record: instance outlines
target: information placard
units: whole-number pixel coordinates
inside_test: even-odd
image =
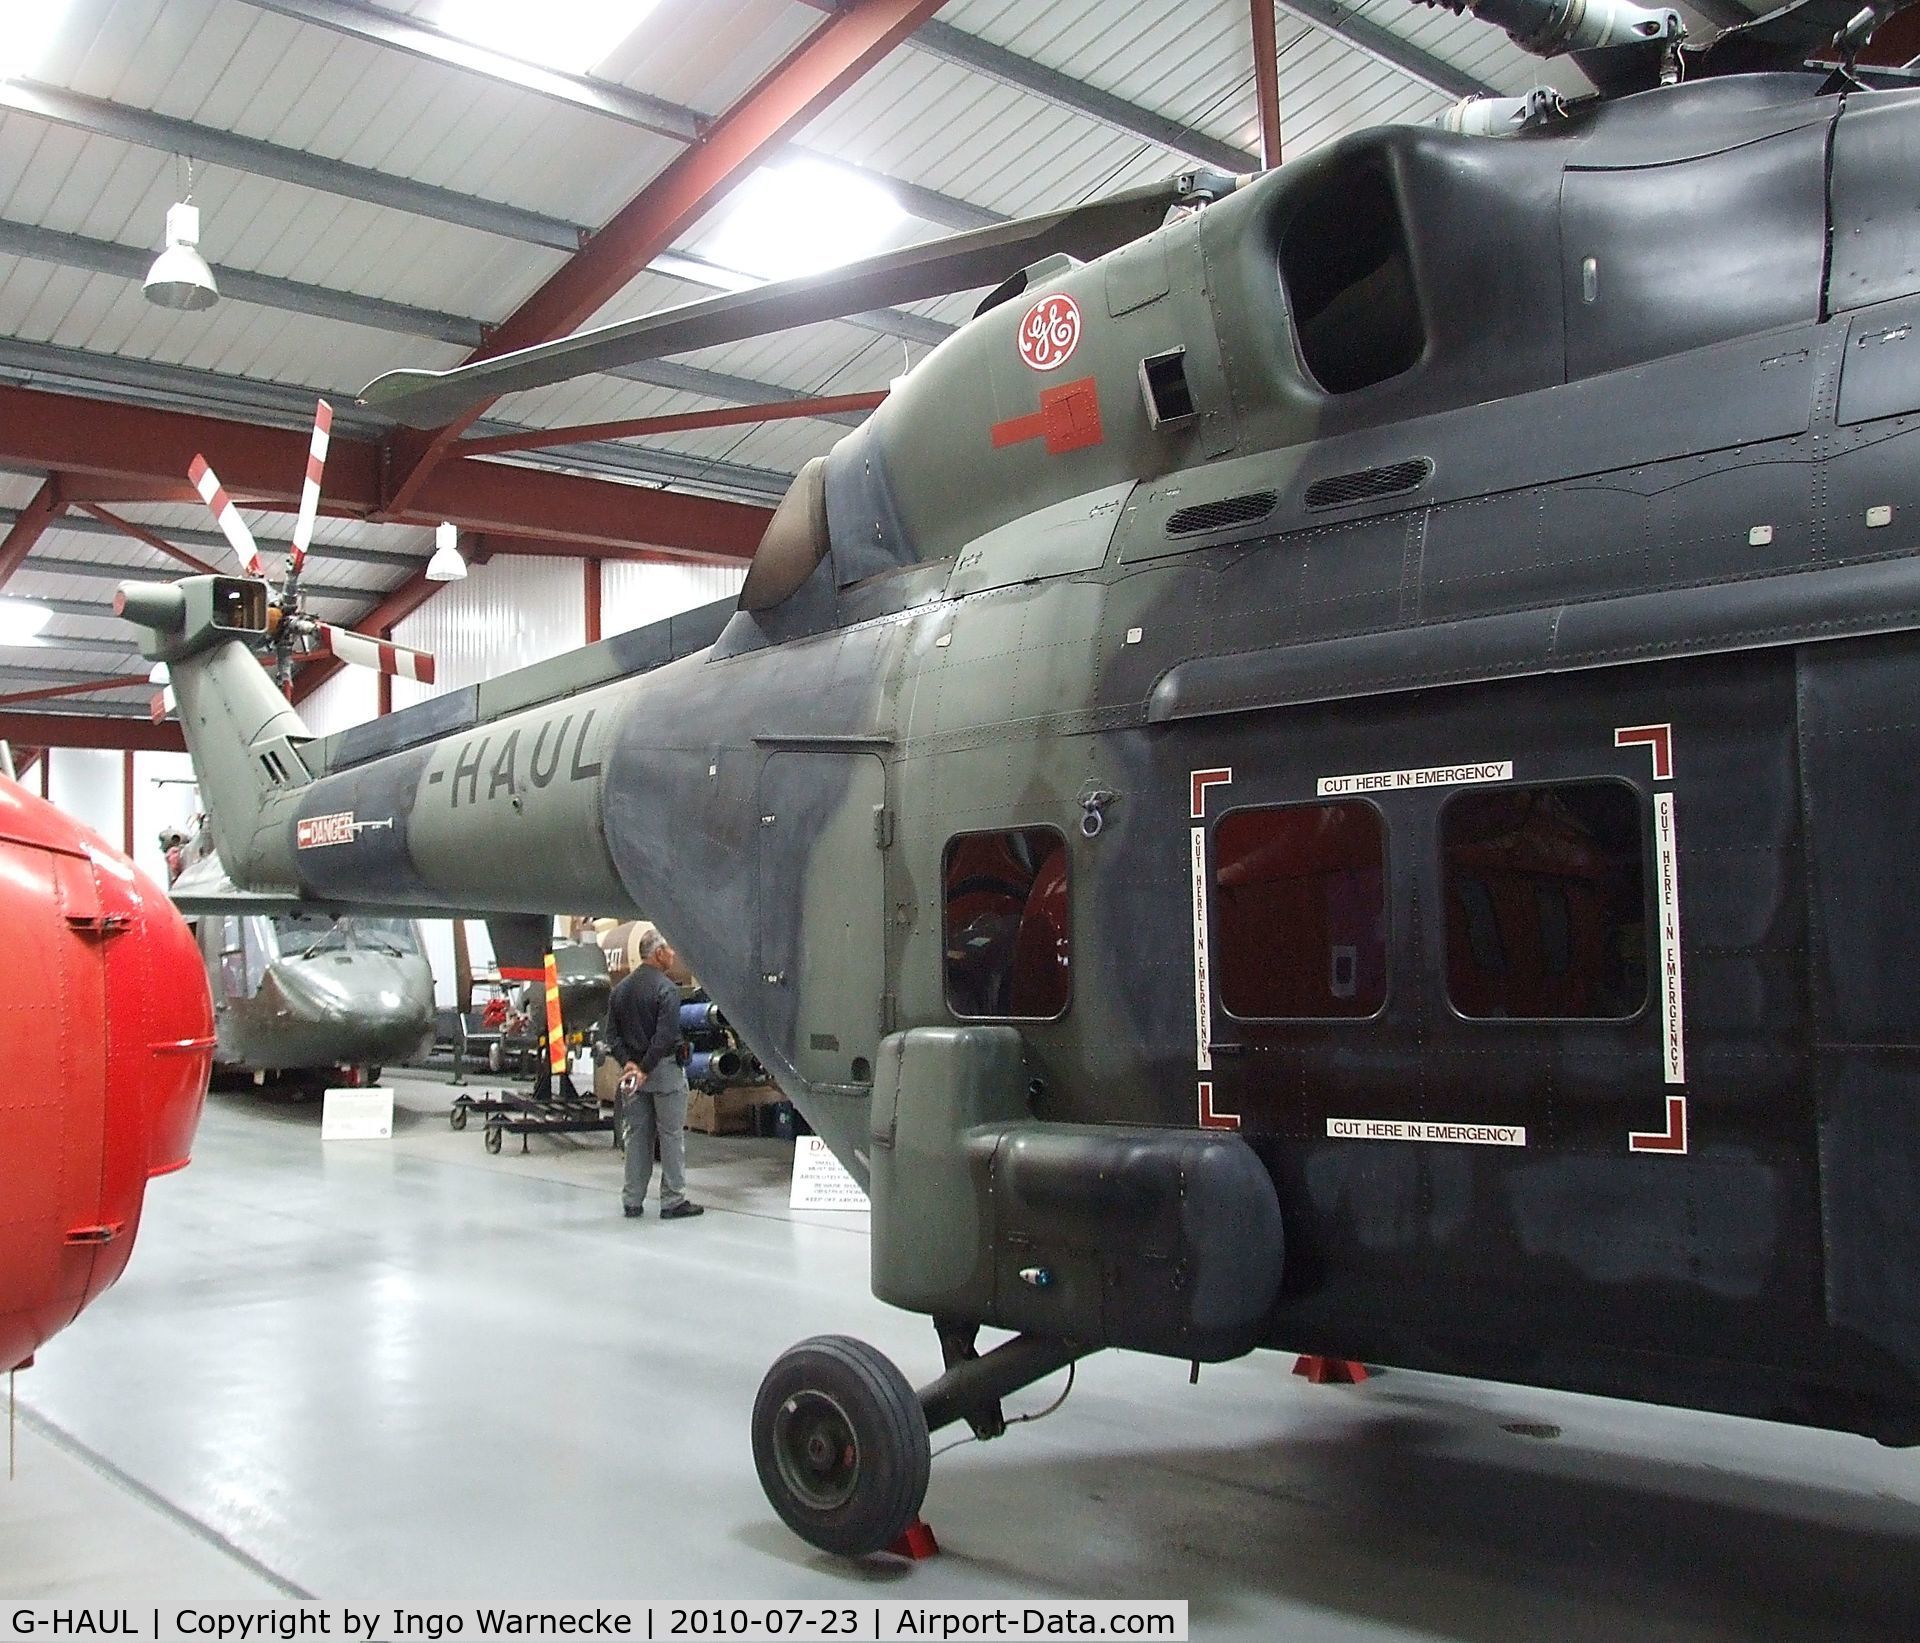
[[[798,1210],[827,1210],[866,1213],[870,1207],[866,1194],[835,1157],[820,1137],[810,1135],[797,1138],[790,1196],[790,1208]]]
[[[330,1088],[325,1091],[321,1135],[322,1141],[390,1139],[393,1132],[393,1092],[389,1087],[368,1088]]]

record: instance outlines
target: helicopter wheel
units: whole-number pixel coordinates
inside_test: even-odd
[[[496,1039],[488,1045],[486,1061],[488,1068],[491,1072],[497,1074],[503,1071],[505,1066],[504,1052],[500,1041]]]
[[[503,1142],[503,1132],[499,1124],[489,1124],[484,1133],[484,1142],[485,1150],[491,1154],[498,1154],[501,1150]]]
[[[915,1391],[889,1358],[865,1342],[846,1336],[818,1336],[797,1344],[774,1362],[760,1386],[752,1416],[752,1448],[762,1487],[778,1515],[798,1535],[822,1551],[859,1557],[891,1547],[916,1519],[930,1479],[930,1445],[925,1417]]]
[[[468,1117],[468,1107],[464,1101],[456,1101],[450,1109],[448,1121],[451,1129],[457,1132],[462,1131],[467,1127]]]

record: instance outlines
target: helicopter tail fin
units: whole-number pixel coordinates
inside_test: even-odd
[[[168,665],[181,723],[221,862],[236,885],[249,889],[271,877],[264,849],[270,837],[262,828],[270,800],[312,780],[299,751],[312,735],[251,648],[268,633],[267,585],[248,578],[202,576],[165,584],[123,583],[115,596],[115,611],[140,629],[144,654]]]

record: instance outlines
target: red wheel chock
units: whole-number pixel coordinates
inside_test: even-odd
[[[1315,1385],[1345,1385],[1358,1384],[1369,1379],[1369,1372],[1365,1365],[1359,1362],[1317,1355],[1304,1355],[1299,1357],[1292,1372]]]
[[[890,1553],[915,1561],[927,1559],[939,1555],[940,1549],[931,1527],[924,1520],[916,1519],[889,1548]]]

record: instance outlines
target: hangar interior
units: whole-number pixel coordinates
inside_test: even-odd
[[[118,583],[232,569],[230,539],[195,494],[188,461],[204,454],[275,562],[291,530],[316,399],[332,403],[332,446],[301,597],[321,622],[435,658],[431,682],[342,664],[343,644],[297,661],[288,694],[314,735],[331,736],[597,642],[733,599],[781,498],[977,309],[985,286],[878,308],[509,394],[460,428],[492,449],[460,456],[355,398],[396,366],[431,370],[1112,194],[1196,168],[1249,175],[1378,125],[1429,125],[1465,99],[1595,90],[1571,57],[1536,58],[1479,17],[1399,0],[353,0],[37,0],[0,16],[0,731],[21,782],[167,882],[163,835],[201,810],[178,716],[153,711],[166,684],[112,604]],[[188,1172],[154,1187],[127,1277],[17,1376],[14,1477],[0,1489],[0,1599],[488,1596],[537,1601],[758,1595],[1187,1597],[1205,1638],[1916,1636],[1920,1479],[1910,1453],[1835,1433],[1412,1371],[1315,1386],[1268,1352],[1213,1365],[1110,1352],[1023,1391],[1008,1406],[1045,1420],[938,1458],[924,1512],[944,1550],[924,1563],[837,1560],[786,1532],[755,1483],[746,1423],[765,1366],[803,1335],[858,1334],[927,1381],[941,1368],[926,1322],[873,1299],[863,1214],[789,1209],[790,1138],[694,1135],[688,1181],[709,1214],[686,1227],[619,1217],[620,1161],[601,1134],[544,1136],[493,1155],[449,1124],[446,1067],[392,1068],[393,1134],[381,1143],[321,1143],[319,1108],[234,1085],[211,1093]],[[163,239],[198,250],[211,300],[151,293]],[[1768,8],[1700,0],[1678,13],[1701,39]],[[428,941],[443,1006],[454,984],[444,926]]]

